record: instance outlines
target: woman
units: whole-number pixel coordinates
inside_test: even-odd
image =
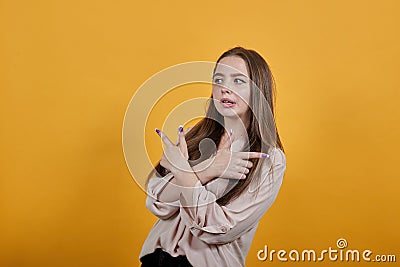
[[[274,81],[268,65],[257,52],[239,47],[235,47],[222,54],[218,60],[213,72],[213,82],[212,93],[205,118],[186,133],[179,126],[178,133],[178,145],[173,144],[161,130],[156,129],[165,145],[164,152],[160,162],[149,176],[147,191],[146,207],[159,218],[151,230],[141,250],[140,257],[143,267],[152,266],[245,266],[245,260],[260,219],[276,199],[286,168],[286,159],[274,119]]]

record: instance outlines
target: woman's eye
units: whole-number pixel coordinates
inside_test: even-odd
[[[236,83],[241,84],[245,83],[245,81],[241,79],[236,78],[234,81]]]
[[[218,78],[217,78],[213,81],[217,84],[218,84],[222,83],[222,79]]]

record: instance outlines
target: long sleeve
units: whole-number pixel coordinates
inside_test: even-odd
[[[173,177],[173,173],[169,173],[163,177],[152,177],[149,181],[147,189],[146,207],[156,216],[161,219],[165,220],[169,218],[179,211],[180,207],[180,202],[178,196],[175,201],[167,202],[160,200],[160,195],[169,183]],[[234,187],[236,181],[232,179],[219,178],[211,181],[203,186],[204,190],[211,192],[216,198],[220,198],[227,192]],[[170,186],[176,186],[171,184],[170,184]]]
[[[274,148],[273,157],[264,161],[265,165],[261,171],[260,183],[256,185],[258,191],[250,189],[243,191],[240,196],[224,206],[219,205],[216,201],[217,197],[198,182],[193,190],[192,200],[186,199],[184,194],[180,194],[180,216],[193,234],[203,241],[209,244],[222,244],[231,242],[239,237],[257,224],[261,218],[275,201],[281,185],[286,168],[286,158],[283,152],[279,148]],[[273,173],[271,170],[271,165],[273,168]],[[253,187],[255,185],[249,184]]]
[[[149,180],[147,188],[146,207],[149,210],[156,216],[164,220],[169,218],[176,213],[179,209],[179,204],[178,200],[171,202],[166,202],[160,201],[160,195],[163,189],[167,186],[169,182],[173,177],[173,173],[169,173],[163,177],[159,177],[155,176],[150,179]]]

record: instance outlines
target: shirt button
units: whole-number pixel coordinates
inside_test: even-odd
[[[224,226],[221,226],[220,230],[225,233],[227,230],[228,229]]]

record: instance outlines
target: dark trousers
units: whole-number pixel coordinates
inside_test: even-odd
[[[187,256],[180,255],[176,257],[171,256],[170,254],[164,251],[160,248],[157,248],[154,252],[146,255],[140,258],[141,263],[142,261],[141,267],[193,267],[189,262],[186,257]]]

